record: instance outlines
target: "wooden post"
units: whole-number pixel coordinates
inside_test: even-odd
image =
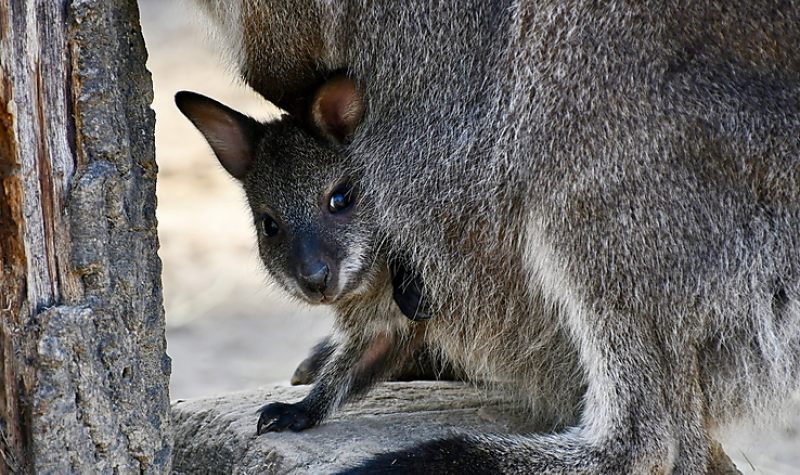
[[[0,0],[0,295],[0,473],[54,473],[121,472],[165,473],[169,468],[171,452],[168,388],[170,362],[165,352],[164,327],[155,215],[155,164],[153,140],[152,83],[144,66],[146,53],[140,31],[136,0]]]

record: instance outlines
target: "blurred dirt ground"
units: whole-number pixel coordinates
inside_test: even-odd
[[[143,29],[150,56],[148,67],[154,75],[157,159],[159,164],[158,213],[169,353],[174,361],[170,393],[173,400],[247,389],[278,381],[286,381],[313,344],[330,330],[331,318],[325,308],[310,308],[285,300],[259,269],[248,211],[237,184],[224,173],[200,135],[178,111],[173,102],[174,93],[184,88],[205,94],[259,118],[277,114],[276,110],[234,79],[220,62],[219,54],[184,4],[177,0],[140,0]],[[726,439],[725,448],[744,473],[800,474],[800,403],[796,402],[785,411],[783,421],[773,423],[764,429],[730,429]]]

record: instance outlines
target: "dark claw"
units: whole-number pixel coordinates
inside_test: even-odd
[[[259,411],[260,415],[257,425],[257,435],[261,435],[267,432],[278,432],[288,429],[295,431],[302,431],[314,425],[313,417],[299,404],[275,403],[264,405]]]

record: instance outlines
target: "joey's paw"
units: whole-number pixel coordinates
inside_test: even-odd
[[[290,381],[291,385],[304,385],[311,384],[316,380],[317,373],[312,366],[311,358],[307,358],[306,360],[302,361],[293,374]]]
[[[261,435],[267,432],[278,432],[288,429],[294,431],[301,431],[307,429],[315,424],[314,418],[299,404],[291,404],[278,402],[268,404],[259,409],[259,417],[257,425],[257,435]]]
[[[291,379],[291,385],[306,384],[311,384],[316,380],[322,369],[336,350],[336,345],[330,336],[325,338],[315,345],[310,354],[305,360],[303,360],[295,371]]]
[[[407,268],[399,261],[394,261],[390,263],[390,268],[392,275],[393,299],[402,313],[408,318],[413,321],[424,321],[429,319],[433,316],[429,304],[424,295],[424,285],[419,276]]]

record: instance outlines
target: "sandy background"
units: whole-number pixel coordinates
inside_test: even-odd
[[[202,93],[256,117],[268,117],[277,111],[237,81],[221,63],[218,52],[206,37],[201,24],[177,0],[140,0],[143,30],[150,55],[148,66],[153,74],[155,94],[157,160],[159,164],[158,213],[169,354],[173,360],[171,399],[189,398],[257,387],[271,382],[286,381],[313,344],[330,330],[331,319],[326,309],[305,307],[286,300],[259,269],[250,217],[237,184],[225,174],[199,134],[172,103],[175,92],[184,89]],[[796,403],[785,411],[785,420],[762,430],[731,430],[725,447],[744,473],[800,474],[800,404]]]
[[[303,307],[286,300],[271,284],[259,267],[250,216],[238,184],[224,172],[201,136],[174,105],[173,96],[179,90],[186,89],[205,94],[253,116],[263,118],[277,113],[275,109],[233,78],[221,64],[198,22],[187,14],[179,1],[146,0],[140,3],[143,29],[149,52],[148,67],[153,75],[155,96],[157,161],[159,165],[157,217],[159,221],[160,255],[163,262],[164,301],[167,318],[168,350],[173,359],[171,399],[193,397],[254,387],[276,381],[287,381],[295,367],[314,343],[329,331],[331,319],[326,309]]]

